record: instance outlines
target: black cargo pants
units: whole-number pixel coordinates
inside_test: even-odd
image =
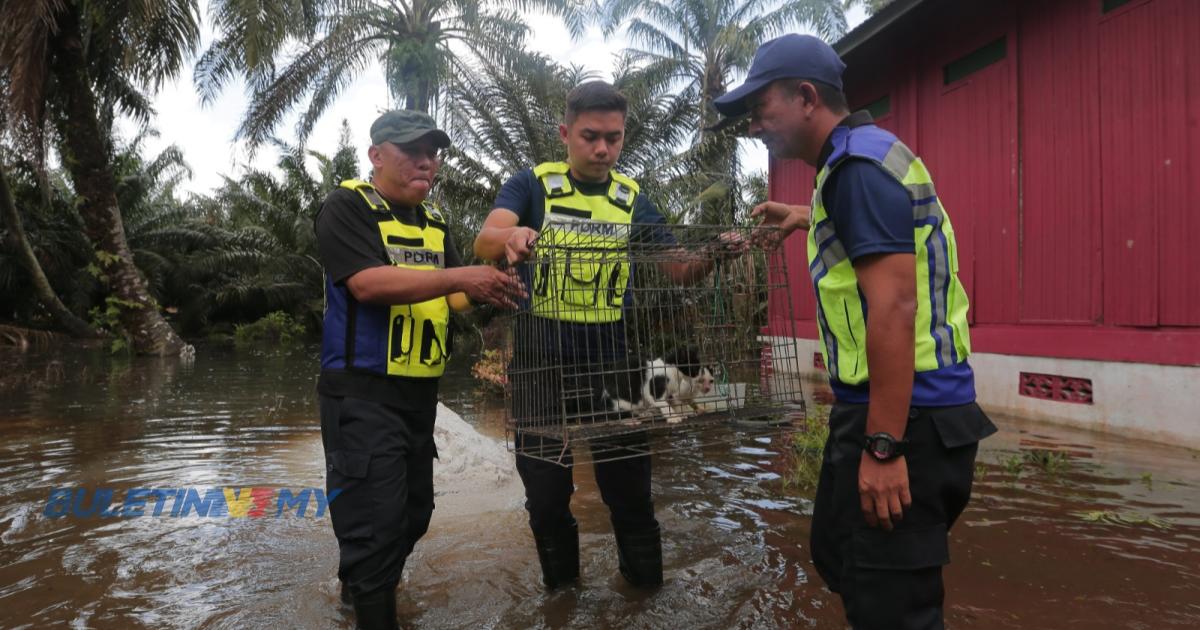
[[[610,510],[614,530],[626,532],[641,532],[657,528],[651,492],[651,456],[646,453],[645,433],[637,433],[621,438],[610,438],[606,456],[623,458],[594,464],[595,477],[603,501]],[[516,466],[526,492],[526,504],[531,528],[535,536],[549,536],[560,528],[573,526],[575,520],[570,510],[570,500],[574,490],[572,456],[568,450],[564,459],[566,466],[524,455],[517,455]],[[516,437],[518,452],[560,453],[562,441],[520,434]],[[622,443],[625,447],[637,447],[638,451],[621,448]]]
[[[361,399],[320,396],[320,413],[327,474],[327,492],[342,491],[329,505],[331,521],[340,549],[339,577],[353,597],[398,585],[406,559],[419,539],[426,533],[434,507],[433,464],[436,454],[433,436],[436,408],[418,411],[409,411]]]
[[[979,440],[997,431],[976,403],[962,406],[911,409],[905,437],[909,442],[906,458],[913,504],[891,532],[868,526],[862,514],[857,482],[867,418],[867,405],[838,404],[833,407],[814,508],[811,536],[811,551],[814,564],[828,587],[842,597],[848,622],[857,630],[943,628],[943,594],[942,567],[949,562],[948,531],[969,502]]]
[[[520,317],[514,340],[514,359],[511,367],[513,416],[545,426],[558,426],[567,421],[562,414],[595,414],[600,407],[594,396],[578,398],[578,392],[589,388],[590,383],[584,374],[595,373],[603,363],[623,360],[626,355],[624,322],[605,324],[574,324],[534,317]],[[647,453],[647,436],[643,431],[606,439],[601,446],[607,458],[620,458],[595,464],[595,477],[604,503],[609,507],[614,531],[639,532],[657,529],[651,492],[651,457]],[[562,465],[541,458],[557,459],[564,447],[561,441],[518,432],[514,439],[517,449],[516,466],[525,489],[531,529],[536,536],[550,536],[560,528],[573,526],[576,522],[570,511],[570,500],[574,490],[572,454],[566,451]],[[568,396],[565,389],[576,393]]]

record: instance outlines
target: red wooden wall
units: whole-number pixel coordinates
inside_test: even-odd
[[[861,106],[887,95],[891,110],[877,122],[897,134],[928,164],[955,229],[960,250],[960,276],[969,294],[975,351],[1173,364],[1200,365],[1200,246],[1193,245],[1200,237],[1200,0],[1134,0],[1105,13],[1100,0],[1026,0],[956,5],[944,24],[922,19],[926,32],[904,32],[899,41],[928,43],[891,52],[908,61],[879,72],[858,72],[846,87],[852,106]],[[801,334],[815,339],[814,302],[807,278],[802,234],[787,243],[794,304]],[[797,162],[771,162],[770,198],[807,205],[812,195],[812,168]],[[1005,58],[947,85],[944,66],[1001,37],[1005,39]],[[873,59],[850,53],[848,64],[871,64]]]

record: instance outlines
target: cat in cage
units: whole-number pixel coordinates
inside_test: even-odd
[[[632,356],[620,363],[600,366],[600,369],[588,375],[594,400],[598,400],[598,408],[606,412],[624,412],[632,415],[626,421],[635,425],[658,416],[666,420],[668,424],[676,424],[700,410],[695,398],[711,393],[716,385],[712,367],[701,364],[696,347],[686,346],[652,359],[643,359]]]

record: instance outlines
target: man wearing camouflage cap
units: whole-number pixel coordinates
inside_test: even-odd
[[[442,212],[426,201],[440,165],[439,150],[450,146],[450,139],[427,114],[414,111],[388,111],[371,126],[372,181],[347,180],[328,195],[315,221],[318,248],[325,275],[326,303],[318,390],[328,492],[340,491],[329,508],[340,551],[339,577],[356,613],[359,628],[397,628],[395,593],[407,557],[428,527],[434,505],[432,463],[437,454],[433,439],[439,381],[449,355],[448,322],[450,309],[466,310],[473,300],[511,309],[524,290],[512,276],[488,266],[463,266]]]

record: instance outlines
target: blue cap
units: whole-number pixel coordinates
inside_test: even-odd
[[[738,116],[746,113],[748,109],[744,102],[745,98],[778,79],[795,78],[814,80],[842,89],[842,74],[845,64],[831,46],[820,39],[810,35],[788,34],[763,43],[757,50],[744,83],[740,86],[715,99],[713,103],[718,112],[726,116]]]

